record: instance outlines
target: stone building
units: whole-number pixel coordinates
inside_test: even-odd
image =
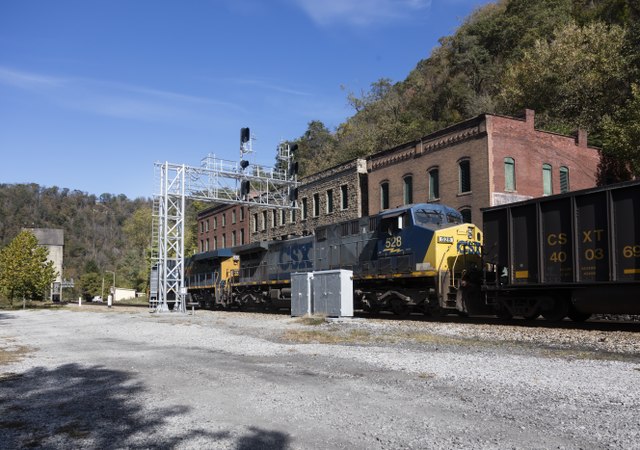
[[[439,203],[454,207],[462,213],[466,221],[482,226],[481,208],[547,195],[581,189],[595,186],[597,169],[600,158],[598,149],[588,146],[586,132],[579,130],[576,138],[535,129],[533,110],[527,110],[523,119],[489,114],[483,114],[397,147],[371,155],[368,159],[369,213],[375,214],[383,210],[411,203],[428,202]]]
[[[316,227],[379,213],[384,210],[412,203],[431,202],[451,206],[460,211],[466,221],[482,226],[481,208],[547,195],[595,186],[600,155],[598,149],[587,145],[587,133],[579,129],[576,137],[536,130],[534,110],[526,110],[523,118],[483,114],[422,137],[418,140],[376,153],[364,159],[356,159],[303,178],[299,187],[297,205],[300,209],[293,211],[261,209],[225,205],[212,208],[199,214],[199,250],[204,251],[259,241],[281,239],[312,233]],[[234,209],[237,218],[244,211],[243,219],[230,229],[229,218]],[[235,241],[228,233],[235,230]]]
[[[50,294],[50,300],[59,300],[61,293],[61,285],[63,272],[64,242],[64,229],[38,228],[24,228],[36,237],[39,246],[45,247],[48,251],[48,261],[52,261],[54,269],[57,275],[51,287]]]

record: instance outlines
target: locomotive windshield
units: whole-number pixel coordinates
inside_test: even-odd
[[[414,211],[414,216],[415,224],[420,226],[427,227],[431,225],[454,224],[458,224],[462,223],[462,217],[458,214],[448,211],[445,212],[437,210],[418,209]]]

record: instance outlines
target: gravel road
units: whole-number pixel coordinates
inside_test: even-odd
[[[249,313],[197,311],[195,315],[153,314],[144,309],[97,306],[87,306],[50,310],[0,312],[0,448],[72,448],[281,449],[403,449],[511,448],[518,449],[640,449],[640,324],[621,332],[604,329],[558,329],[489,323],[433,322],[357,319],[332,320],[317,324],[281,315]]]

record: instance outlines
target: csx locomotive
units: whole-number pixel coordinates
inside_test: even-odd
[[[463,222],[461,214],[450,207],[434,204],[416,204],[382,212],[377,215],[316,228],[312,235],[286,240],[275,240],[197,254],[186,263],[185,282],[192,299],[200,303],[201,307],[244,307],[288,308],[291,303],[291,273],[341,269],[353,270],[355,308],[370,311],[388,310],[401,315],[414,311],[437,316],[444,312],[465,313],[483,306],[480,294],[482,233],[476,226]]]

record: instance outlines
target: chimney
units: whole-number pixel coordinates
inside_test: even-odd
[[[531,109],[525,109],[525,121],[529,129],[534,130],[535,128],[535,111]]]
[[[587,147],[587,130],[580,128],[578,128],[577,132],[576,143],[578,147]]]

